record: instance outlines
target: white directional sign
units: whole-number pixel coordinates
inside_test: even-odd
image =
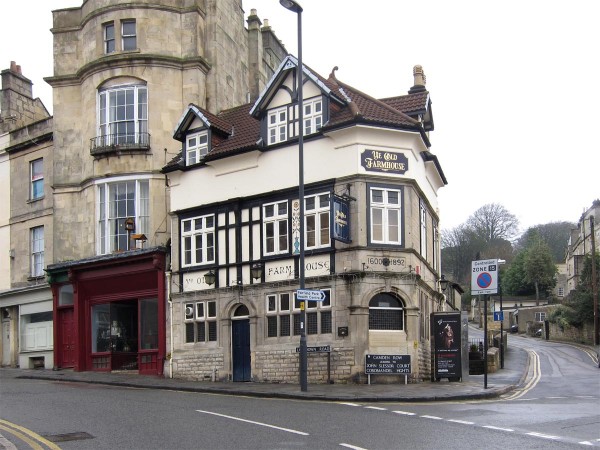
[[[309,301],[320,302],[324,301],[326,297],[324,291],[320,290],[297,290],[297,299],[300,301]]]
[[[498,291],[498,260],[495,259],[488,260],[472,261],[471,295],[488,294],[496,294]]]

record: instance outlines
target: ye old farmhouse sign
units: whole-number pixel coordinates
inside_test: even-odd
[[[404,154],[402,153],[373,150],[366,150],[361,153],[361,164],[367,171],[382,172],[386,172],[398,174],[404,174],[408,169],[408,160]]]

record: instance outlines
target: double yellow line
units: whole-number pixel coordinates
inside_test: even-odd
[[[14,436],[29,445],[31,449],[38,450],[50,449],[55,450],[62,450],[58,446],[32,431],[28,429],[5,420],[0,419],[0,429]]]
[[[535,351],[531,350],[527,350],[529,357],[530,366],[528,374],[528,380],[524,387],[518,390],[510,396],[504,397],[504,400],[514,400],[520,398],[526,394],[537,385],[541,378],[541,368],[539,355]]]

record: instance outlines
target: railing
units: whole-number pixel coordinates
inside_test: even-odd
[[[131,134],[113,134],[98,136],[94,138],[90,139],[90,151],[91,155],[96,156],[124,151],[139,150],[146,150],[150,148],[150,133],[133,133]]]

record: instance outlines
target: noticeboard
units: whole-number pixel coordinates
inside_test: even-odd
[[[402,375],[411,374],[411,359],[410,355],[379,355],[367,354],[365,362],[365,374],[371,374],[395,375],[397,374]]]
[[[455,379],[462,377],[461,328],[461,317],[460,313],[449,312],[432,313],[431,318],[431,329],[433,333],[434,357],[434,376],[436,380],[443,378]]]

